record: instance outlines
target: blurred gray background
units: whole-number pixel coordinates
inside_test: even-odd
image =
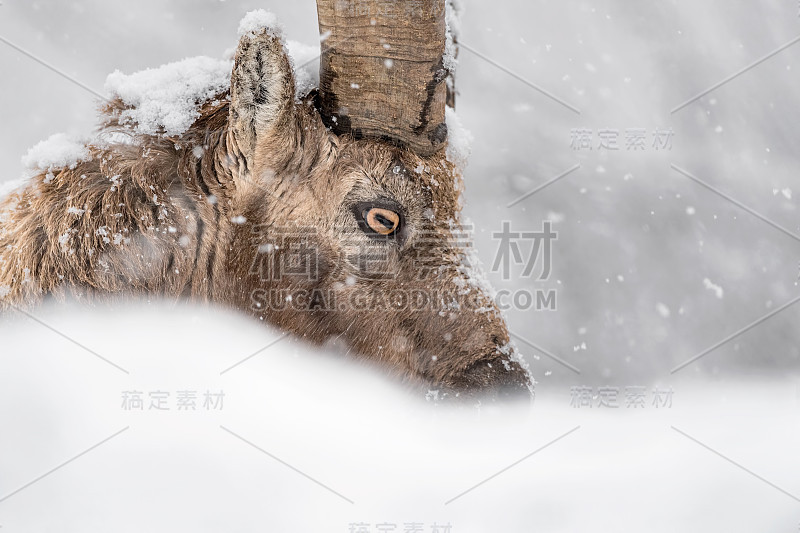
[[[545,391],[549,383],[639,385],[694,376],[717,379],[766,373],[797,379],[800,359],[799,306],[787,308],[671,376],[671,370],[798,297],[800,241],[670,168],[674,164],[789,231],[800,235],[797,212],[800,189],[796,151],[800,141],[797,89],[800,78],[800,44],[793,45],[673,114],[671,110],[800,35],[797,2],[785,0],[738,1],[586,2],[501,0],[494,2],[466,2],[461,40],[484,58],[462,48],[458,76],[458,112],[475,139],[467,173],[466,212],[479,229],[476,245],[485,264],[490,267],[499,243],[491,237],[507,219],[515,230],[537,230],[548,219],[559,233],[550,280],[522,279],[519,264],[511,281],[490,275],[497,289],[557,289],[557,311],[511,310],[508,315],[512,330],[541,349],[517,342]],[[245,12],[259,7],[274,11],[285,25],[288,38],[312,44],[318,41],[315,2],[172,0],[128,2],[4,0],[0,6],[0,36],[101,93],[106,75],[118,68],[126,73],[196,55],[219,57],[235,44],[236,25]],[[95,125],[96,98],[4,43],[0,43],[1,181],[16,179],[24,172],[20,160],[30,146],[56,132],[88,133]],[[647,129],[646,149],[634,152],[624,149],[624,131],[631,128]],[[620,129],[620,151],[598,150],[598,129]],[[571,129],[592,129],[593,150],[571,148]],[[673,129],[672,150],[656,150],[651,143],[655,128]],[[510,208],[506,205],[578,164],[581,168]],[[580,110],[578,114],[503,71],[495,62]],[[545,352],[565,360],[582,374],[554,361]]]

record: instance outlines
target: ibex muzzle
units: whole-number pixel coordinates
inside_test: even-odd
[[[378,363],[408,381],[450,396],[530,397],[531,378],[510,344],[507,327],[470,257],[471,237],[460,224],[461,174],[447,158],[441,125],[445,124],[443,91],[426,83],[422,102],[427,128],[410,129],[405,139],[394,126],[384,135],[331,131],[319,109],[327,109],[318,92],[296,100],[294,72],[278,31],[246,24],[236,53],[229,92],[203,104],[200,118],[181,136],[133,134],[131,125],[122,122],[125,105],[119,98],[105,108],[105,131],[133,135],[133,142],[89,147],[90,157],[69,168],[53,169],[36,176],[26,188],[5,200],[0,217],[0,304],[23,306],[47,294],[85,297],[114,294],[180,297],[232,306],[316,343],[339,337],[359,356]],[[416,136],[431,149],[417,148]],[[350,125],[362,123],[352,115]]]

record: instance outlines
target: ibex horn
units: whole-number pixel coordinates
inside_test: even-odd
[[[445,115],[447,89],[445,81],[449,74],[445,52],[446,37],[445,0],[317,0],[319,27],[322,38],[320,73],[321,112],[327,125],[337,133],[384,140],[410,149],[422,156],[432,155],[445,145],[447,138]]]

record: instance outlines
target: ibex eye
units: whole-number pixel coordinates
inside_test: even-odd
[[[362,214],[364,220],[369,229],[382,236],[390,236],[397,232],[400,226],[401,219],[399,214],[388,209],[375,207],[373,208],[365,209]]]

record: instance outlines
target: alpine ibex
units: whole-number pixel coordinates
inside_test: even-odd
[[[508,329],[489,291],[471,265],[459,225],[462,179],[459,168],[447,158],[446,104],[452,101],[452,41],[446,33],[444,0],[426,0],[409,13],[399,14],[354,7],[354,0],[317,0],[323,45],[319,89],[297,98],[294,71],[279,30],[270,24],[265,12],[253,12],[243,22],[228,89],[200,103],[197,118],[184,133],[143,132],[125,116],[132,106],[117,96],[102,109],[101,141],[85,145],[85,154],[72,164],[42,171],[0,206],[0,308],[30,306],[45,296],[89,298],[144,295],[212,302],[236,308],[318,344],[335,337],[343,339],[354,353],[385,366],[407,381],[453,395],[529,396],[532,379],[510,343]]]

